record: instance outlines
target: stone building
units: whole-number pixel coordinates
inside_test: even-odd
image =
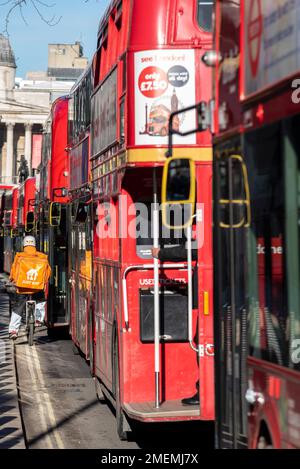
[[[54,78],[58,80],[76,80],[88,66],[88,59],[83,56],[83,48],[79,41],[74,44],[48,44],[48,71],[47,73],[49,78]]]
[[[47,71],[30,71],[26,73],[26,80],[43,81],[47,80],[52,81],[74,81],[79,78],[82,73],[88,66],[88,60],[85,56],[84,58],[82,45],[78,41],[73,44],[48,44],[48,67]]]
[[[0,184],[18,183],[18,170],[22,154],[24,155],[28,163],[30,174],[32,174],[32,147],[35,136],[42,134],[44,124],[49,113],[52,103],[56,98],[69,92],[74,83],[76,77],[67,71],[69,63],[65,66],[59,61],[50,63],[58,67],[48,67],[48,73],[40,80],[28,80],[16,79],[16,64],[14,54],[8,39],[0,33]],[[49,68],[63,69],[64,81],[58,79],[60,78],[49,77]],[[84,66],[86,61],[74,61],[71,69],[76,70]],[[77,55],[82,54],[79,50]]]

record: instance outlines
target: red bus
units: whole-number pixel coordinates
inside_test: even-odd
[[[10,190],[14,187],[11,185],[6,185],[0,184],[0,271],[3,272],[4,270],[4,250],[6,249],[4,246],[5,242],[4,233],[3,221],[4,221],[5,199],[5,195],[6,191]]]
[[[300,442],[300,337],[299,200],[300,181],[299,102],[299,54],[296,34],[300,9],[299,2],[284,2],[267,0],[231,1],[217,1],[216,12],[215,47],[218,62],[215,70],[214,91],[217,107],[217,131],[214,137],[214,276],[215,293],[214,300],[216,367],[216,401],[217,443],[219,448],[300,448]]]
[[[71,90],[69,105],[70,109],[69,118],[68,148],[70,164],[70,199],[68,210],[69,254],[68,278],[69,277],[68,299],[70,322],[70,332],[74,343],[88,359],[93,345],[91,307],[91,301],[92,289],[91,285],[92,269],[92,211],[90,160],[90,133],[92,78],[92,70],[90,66]]]
[[[35,225],[34,220],[35,209],[36,189],[36,177],[28,177],[24,182],[19,185],[19,195],[18,199],[17,220],[18,238],[22,239],[25,234],[30,234],[34,233],[34,229]]]
[[[2,185],[1,183],[0,188],[0,240],[0,271],[4,273],[4,252],[6,249],[5,244],[6,246],[6,242],[4,234],[4,215],[6,198],[5,197],[6,191],[12,190],[14,186],[6,185]]]
[[[36,188],[36,177],[29,177],[22,183],[18,187],[18,201],[17,214],[16,227],[14,231],[15,237],[15,251],[18,252],[22,251],[23,247],[23,239],[26,234],[31,235],[35,235],[35,210]]]
[[[17,220],[18,196],[18,188],[16,187],[9,190],[5,191],[4,198],[5,199],[4,206],[3,218],[4,238],[4,272],[9,274],[10,272],[16,248],[15,243]]]
[[[53,103],[50,115],[46,124],[46,129],[43,135],[42,160],[39,169],[39,188],[37,202],[38,211],[37,220],[37,230],[41,252],[47,253],[52,272],[49,283],[47,298],[47,306],[46,323],[49,331],[69,325],[69,321],[67,308],[68,254],[67,211],[69,183],[69,158],[67,148],[69,97],[60,97]]]
[[[161,188],[162,171],[168,140],[167,131],[162,129],[162,124],[170,113],[202,100],[209,101],[211,94],[211,73],[200,60],[204,52],[212,48],[212,36],[210,31],[212,2],[153,0],[145,16],[145,6],[143,1],[116,0],[111,3],[100,23],[97,48],[93,63],[94,85],[91,106],[91,164],[94,231],[93,236],[93,273],[92,284],[94,336],[92,367],[100,389],[116,408],[117,425],[120,438],[126,438],[131,419],[148,422],[214,419],[212,260],[211,208],[212,204],[212,159],[211,138],[208,131],[198,135],[174,136],[174,155],[183,154],[193,159],[196,165],[198,214],[197,229],[201,234],[198,249],[199,288],[198,293],[199,306],[189,317],[187,262],[170,262],[159,265],[159,283],[153,281],[157,266],[152,257],[153,237],[152,206]],[[183,133],[194,127],[196,119],[195,112],[181,115],[177,128]],[[184,406],[181,399],[194,394],[196,381],[200,381],[200,405]],[[165,238],[161,231],[161,248],[180,244],[181,233],[171,233]],[[160,327],[154,315],[158,303],[160,307]],[[153,128],[154,115],[158,129]],[[192,343],[195,335],[198,348]]]

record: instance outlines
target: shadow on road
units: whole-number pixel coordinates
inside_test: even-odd
[[[189,449],[214,449],[214,426],[212,422],[201,422],[197,421],[164,423],[142,423],[134,421],[132,425],[132,431],[129,435],[129,443],[134,442],[141,449],[161,450],[166,449],[170,450]],[[54,338],[38,335],[35,339],[35,344],[43,363],[47,363],[49,369],[45,370],[45,379],[49,379],[52,387],[51,380],[71,380],[81,377],[92,380],[89,373],[88,365],[81,356],[74,356],[70,340],[62,340],[58,341]],[[68,402],[64,408],[64,416],[59,417],[59,411],[56,415],[56,426],[49,424],[46,431],[39,431],[31,436],[27,435],[29,447],[39,447],[43,442],[44,438],[57,431],[62,435],[66,448],[69,441],[65,441],[63,435],[69,433],[71,428],[75,428],[78,424],[88,425],[87,417],[90,410],[96,416],[98,406],[104,406],[108,408],[108,413],[99,412],[100,417],[106,418],[102,428],[98,421],[97,431],[106,433],[106,428],[113,428],[111,434],[115,437],[109,442],[117,445],[116,424],[114,420],[115,410],[110,402],[100,403],[97,397],[93,398],[93,388],[88,396],[82,395],[82,399],[87,399],[75,409],[68,408]],[[54,356],[56,360],[61,360],[63,365],[59,367],[59,374],[52,361]],[[87,427],[87,435],[92,430]],[[69,389],[60,387],[60,390]],[[53,398],[55,403],[57,396]],[[70,396],[71,400],[75,395]]]

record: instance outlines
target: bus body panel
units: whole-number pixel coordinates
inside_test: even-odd
[[[3,196],[5,200],[4,201],[3,223],[4,233],[4,248],[3,252],[4,256],[4,263],[3,267],[4,271],[9,274],[10,272],[14,257],[16,248],[16,243],[15,239],[17,222],[18,195],[18,188],[16,187],[10,190],[6,190]]]
[[[300,436],[299,390],[300,382],[298,353],[299,295],[298,217],[299,167],[300,155],[298,137],[299,110],[295,102],[298,92],[293,80],[300,75],[292,66],[279,69],[276,65],[295,53],[291,42],[266,55],[263,45],[267,44],[268,22],[272,17],[272,34],[279,33],[281,27],[274,12],[280,7],[278,2],[241,1],[234,4],[228,1],[216,2],[216,48],[221,54],[222,59],[216,68],[214,83],[218,124],[214,142],[214,258],[216,366],[216,418],[218,447],[300,448]],[[286,24],[292,25],[297,15],[298,4],[292,3],[286,13]],[[288,54],[273,64],[273,75],[269,75],[268,61],[284,51]],[[268,72],[258,81],[263,69]],[[260,22],[267,27],[258,28]],[[249,93],[250,86],[255,92]]]
[[[93,319],[91,313],[92,283],[92,216],[90,164],[91,141],[90,132],[92,77],[92,69],[90,65],[86,71],[74,86],[70,95],[70,105],[68,135],[70,186],[70,202],[67,217],[68,228],[70,235],[68,271],[69,282],[68,287],[68,308],[70,320],[70,333],[73,341],[88,360],[93,349],[93,334],[92,329]],[[79,108],[81,108],[81,114],[79,119]]]
[[[43,136],[43,153],[42,162],[39,169],[40,173],[40,185],[38,201],[38,214],[40,248],[48,257],[52,272],[47,293],[47,305],[46,322],[48,329],[67,326],[69,321],[68,317],[66,301],[67,289],[68,235],[66,222],[69,182],[69,158],[67,150],[68,110],[69,97],[61,97],[54,102],[47,123],[45,132]],[[59,203],[61,207],[61,221],[59,226],[50,226],[50,207],[52,203]]]
[[[71,92],[71,106],[69,114],[70,198],[68,217],[70,241],[68,302],[71,320],[70,329],[73,341],[90,361],[91,368],[106,393],[121,411],[131,417],[143,421],[183,420],[198,419],[209,420],[214,418],[213,378],[212,253],[211,214],[212,168],[211,137],[209,131],[199,135],[176,141],[174,153],[194,158],[197,168],[199,215],[199,228],[201,235],[198,264],[199,284],[199,306],[193,310],[193,335],[200,348],[200,367],[197,362],[197,355],[187,341],[187,274],[185,262],[183,268],[161,269],[160,280],[162,308],[166,317],[166,327],[173,329],[174,338],[167,336],[160,345],[161,361],[161,388],[162,408],[153,413],[155,396],[154,373],[153,316],[153,268],[150,206],[153,201],[153,176],[155,167],[159,194],[161,187],[161,175],[167,147],[167,122],[170,112],[199,100],[210,100],[211,71],[206,69],[200,60],[203,53],[211,48],[212,34],[201,29],[197,24],[198,2],[190,0],[178,1],[154,0],[146,18],[144,2],[123,0],[122,4],[112,0],[101,21],[98,34],[97,50],[91,66],[77,82]],[[180,399],[196,394],[196,383],[200,380],[201,404],[191,408],[183,407]],[[87,179],[84,169],[84,142],[89,137],[90,166]],[[140,241],[137,235],[141,218],[148,229],[148,235]],[[189,123],[194,127],[194,115],[178,123],[183,128]],[[92,262],[91,278],[83,273],[88,262]],[[170,233],[164,244],[179,244]],[[170,90],[157,96],[156,86]],[[147,213],[140,218],[141,203],[147,207]],[[204,296],[209,306],[204,315]],[[157,73],[165,78],[156,83]],[[185,85],[181,87],[180,79],[185,79]],[[128,324],[124,321],[128,309]],[[90,69],[93,76],[90,84]]]

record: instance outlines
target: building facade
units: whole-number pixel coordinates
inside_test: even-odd
[[[36,79],[28,80],[16,79],[16,64],[14,54],[8,39],[0,33],[0,184],[14,184],[18,182],[18,171],[23,154],[29,166],[29,174],[33,174],[38,163],[36,156],[33,158],[33,150],[40,151],[38,147],[41,140],[44,125],[50,110],[52,102],[61,95],[68,94],[77,77],[72,78],[73,70],[77,69],[77,76],[83,71],[79,69],[85,66],[86,62],[81,60],[82,51],[73,51],[74,56],[81,54],[80,62],[74,60],[71,64],[71,72],[67,71],[70,64],[59,61],[55,62],[54,58],[48,66],[48,73],[36,75]],[[49,68],[63,70],[63,81],[58,77],[49,77]],[[55,49],[55,45],[49,45],[49,49]],[[59,45],[58,50],[64,45]],[[51,65],[57,65],[54,67],[49,67]]]
[[[48,70],[47,74],[50,79],[63,80],[76,80],[88,66],[88,59],[83,56],[83,48],[79,41],[74,44],[48,44]]]

